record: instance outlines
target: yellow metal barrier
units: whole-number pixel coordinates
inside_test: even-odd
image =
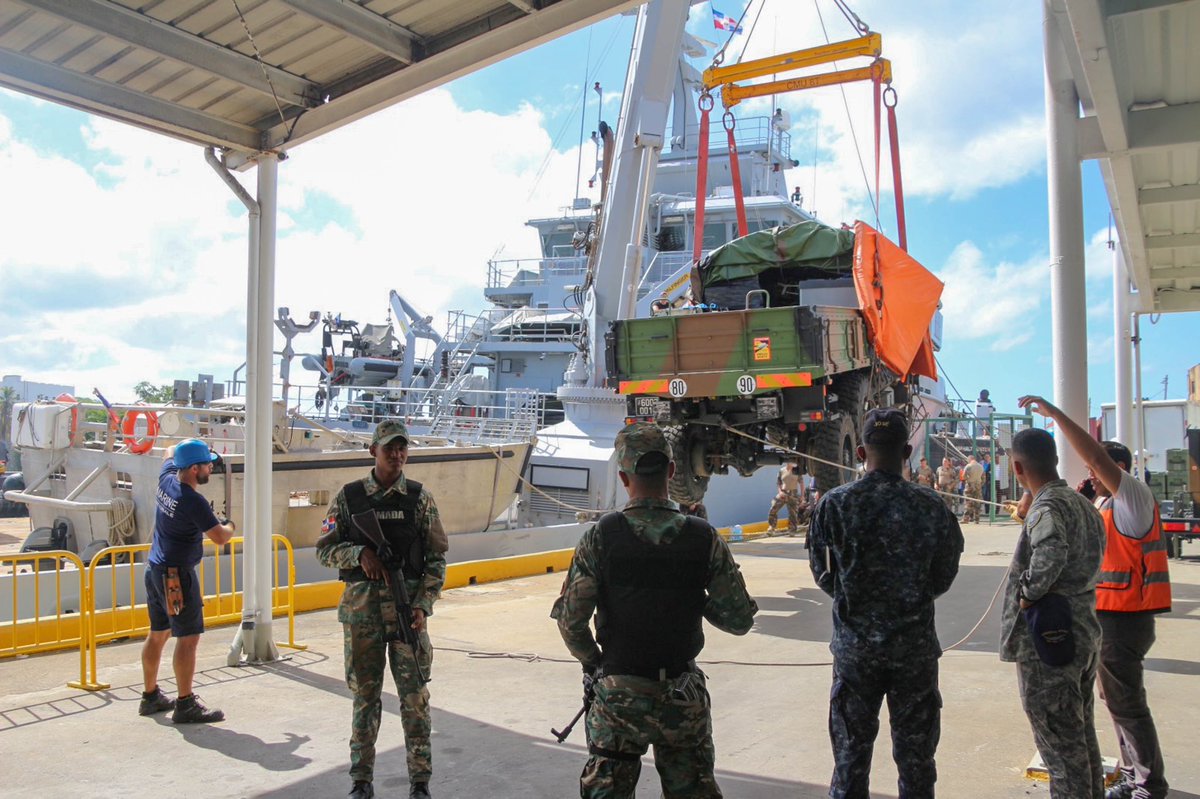
[[[89,678],[71,686],[88,690],[102,690],[110,686],[98,682],[96,654],[99,643],[116,639],[146,635],[149,631],[149,618],[145,603],[136,602],[138,577],[144,581],[144,565],[137,567],[131,563],[122,571],[120,563],[109,569],[109,607],[96,607],[96,567],[102,565],[111,565],[123,555],[130,561],[136,560],[138,554],[150,551],[149,543],[105,548],[94,557],[87,569],[87,600],[83,605],[86,618]],[[207,593],[207,560],[202,560],[197,568],[197,576],[202,586],[205,624],[213,626],[241,622],[242,601],[237,568],[238,552],[245,539],[237,536],[225,548],[205,541],[213,550],[213,593]],[[295,563],[292,546],[284,536],[272,535],[272,616],[286,614],[288,618],[288,641],[277,645],[300,650],[307,649],[306,645],[296,643],[294,636]],[[285,551],[285,573],[281,574],[278,551],[281,544]]]
[[[88,607],[84,564],[76,554],[65,551],[0,554],[0,571],[5,565],[12,576],[11,615],[0,631],[0,658],[78,647],[80,654],[80,684],[71,683],[72,687],[81,687],[86,679],[86,658],[88,642],[86,613],[84,609]],[[78,592],[80,611],[74,614],[63,609],[63,580],[74,583]],[[32,615],[25,615],[20,605],[20,583],[33,583]],[[53,580],[54,606],[52,611],[43,615],[41,602],[43,582]],[[41,571],[39,561],[53,561],[53,570]],[[32,566],[30,573],[20,573],[22,564]]]

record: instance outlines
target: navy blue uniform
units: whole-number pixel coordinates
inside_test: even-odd
[[[882,699],[887,696],[892,729],[893,753],[899,772],[899,795],[908,798],[933,797],[936,774],[934,756],[940,732],[940,696],[937,685],[937,662],[941,652],[934,624],[934,599],[949,589],[956,575],[964,542],[957,520],[933,490],[907,482],[900,475],[876,469],[855,482],[831,490],[818,502],[812,517],[808,543],[811,570],[819,587],[833,598],[833,636],[830,646],[835,661],[830,705],[829,728],[836,763],[829,794],[834,799],[868,797],[870,764]]]

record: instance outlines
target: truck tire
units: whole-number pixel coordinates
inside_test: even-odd
[[[663,425],[663,432],[671,446],[676,471],[669,483],[669,495],[672,500],[684,505],[694,505],[703,502],[710,476],[697,474],[694,468],[693,448],[697,445],[694,435],[690,433],[686,425]]]
[[[838,398],[839,416],[837,420],[823,423],[816,429],[810,453],[822,460],[840,464],[842,468],[815,461],[813,470],[817,490],[823,494],[830,489],[851,481],[856,467],[856,453],[862,421],[866,375],[859,371],[834,377],[832,387]]]

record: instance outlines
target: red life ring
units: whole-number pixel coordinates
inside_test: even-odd
[[[68,393],[62,393],[55,398],[56,402],[62,404],[71,404],[69,431],[69,439],[72,444],[77,443],[78,420],[79,409],[77,399]]]
[[[122,424],[122,433],[127,446],[130,452],[136,454],[145,454],[152,449],[159,431],[157,415],[151,410],[132,409],[125,414]],[[145,435],[139,437],[137,433],[137,419],[140,415],[146,417],[146,428]]]

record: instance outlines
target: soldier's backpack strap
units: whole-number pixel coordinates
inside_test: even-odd
[[[699,535],[715,535],[715,528],[706,520],[698,516],[686,515],[684,526],[681,532]]]

